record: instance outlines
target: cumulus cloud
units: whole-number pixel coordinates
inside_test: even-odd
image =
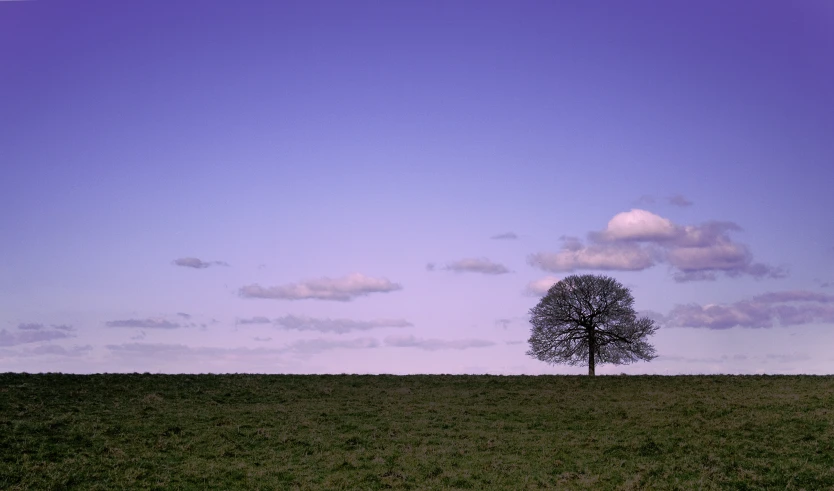
[[[513,240],[518,238],[517,234],[513,232],[505,232],[507,233],[503,233],[495,235],[489,238],[496,240]]]
[[[589,245],[573,237],[563,238],[562,250],[557,253],[538,253],[528,257],[528,263],[547,271],[570,271],[586,269],[609,270],[644,270],[658,263],[666,263],[672,268],[673,278],[679,282],[716,279],[719,273],[731,277],[747,275],[757,278],[778,278],[786,276],[784,269],[754,262],[748,247],[733,241],[729,233],[742,230],[736,223],[713,221],[697,225],[682,226],[646,210],[633,209],[614,216],[602,231],[589,233]]]
[[[274,320],[274,325],[288,330],[330,332],[341,334],[353,331],[357,331],[368,330],[377,328],[396,327],[398,328],[414,326],[411,323],[403,319],[379,319],[367,321],[361,321],[346,319],[314,318],[299,316],[287,315]]]
[[[529,282],[525,289],[525,294],[529,296],[540,297],[545,295],[552,286],[560,280],[560,278],[553,276],[545,276],[545,277]]]
[[[258,298],[292,300],[313,299],[337,301],[349,301],[361,296],[365,296],[374,293],[385,293],[402,289],[401,285],[392,282],[385,278],[374,278],[357,273],[334,279],[328,277],[280,286],[264,287],[256,284],[246,286],[239,288],[239,295],[246,298]]]
[[[179,313],[175,314],[186,319],[190,319],[192,316],[189,314],[181,312],[177,312]]]
[[[173,264],[179,266],[192,268],[197,269],[202,269],[207,268],[214,265],[221,266],[228,266],[228,263],[221,261],[210,261],[206,262],[194,257],[184,257],[173,260]]]
[[[272,322],[269,318],[261,316],[255,316],[255,317],[239,319],[238,318],[237,323],[245,325],[254,324],[269,324]]]
[[[777,323],[783,327],[800,325],[813,322],[834,323],[834,296],[800,290],[768,293],[730,304],[711,304],[707,305],[689,304],[675,306],[667,317],[668,322],[673,326],[715,329],[728,329],[733,327],[764,328],[772,327]]]
[[[177,323],[174,323],[162,318],[146,318],[144,319],[136,319],[116,320],[104,322],[107,327],[141,328],[172,329],[184,327]]]
[[[609,221],[605,229],[596,235],[600,241],[660,241],[672,239],[677,235],[677,228],[673,222],[648,211],[639,209],[633,209],[630,211],[617,214]]]
[[[445,350],[451,349],[458,350],[463,350],[471,348],[477,348],[493,346],[495,343],[491,341],[479,339],[446,340],[436,339],[427,339],[417,338],[413,336],[390,336],[385,338],[385,346],[409,348],[415,348],[428,351]]]
[[[459,273],[463,273],[468,272],[493,275],[505,274],[510,272],[504,265],[493,262],[486,258],[465,258],[448,264],[442,269]]]

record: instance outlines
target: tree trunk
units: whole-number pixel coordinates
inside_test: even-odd
[[[590,327],[588,336],[589,350],[588,375],[591,377],[595,376],[595,356],[596,346],[595,331],[594,327]]]

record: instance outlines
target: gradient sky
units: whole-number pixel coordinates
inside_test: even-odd
[[[833,373],[834,353],[834,3],[827,0],[783,1],[279,1],[31,1],[0,1],[0,371],[48,372],[481,373],[503,374],[587,373],[584,367],[550,366],[526,356],[529,310],[552,282],[572,273],[608,273],[633,290],[637,308],[663,326],[652,339],[660,357],[649,363],[597,367],[597,374]]]

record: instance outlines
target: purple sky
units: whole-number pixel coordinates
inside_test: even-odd
[[[637,308],[659,320],[656,361],[598,368],[597,373],[832,373],[834,365],[834,193],[834,3],[824,0],[788,1],[374,2],[0,1],[0,371],[123,372],[417,373],[587,373],[583,367],[549,366],[527,357],[528,311],[552,282],[571,273],[608,273],[633,290]]]

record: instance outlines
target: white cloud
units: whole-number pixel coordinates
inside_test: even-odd
[[[544,296],[552,286],[560,280],[560,278],[553,276],[545,276],[545,277],[529,282],[525,289],[525,294],[530,296],[539,297]]]
[[[367,321],[359,321],[347,319],[313,318],[302,316],[287,315],[273,320],[274,324],[279,327],[290,330],[308,331],[329,332],[337,333],[341,334],[353,331],[380,328],[393,327],[400,328],[413,326],[411,323],[403,319],[379,319]]]
[[[640,209],[634,209],[615,215],[608,223],[606,229],[599,234],[599,239],[605,241],[659,241],[673,239],[678,233],[677,227],[669,220],[648,211]]]
[[[427,339],[417,338],[413,336],[390,336],[385,338],[385,346],[411,348],[415,348],[428,351],[445,350],[451,349],[460,350],[493,346],[495,343],[491,341],[479,339],[446,340],[436,339]]]
[[[255,284],[239,288],[239,295],[248,298],[259,298],[293,300],[312,299],[339,301],[349,301],[355,298],[373,293],[382,293],[400,290],[402,286],[387,279],[370,277],[357,273],[334,279],[328,277],[280,286],[265,287]]]

